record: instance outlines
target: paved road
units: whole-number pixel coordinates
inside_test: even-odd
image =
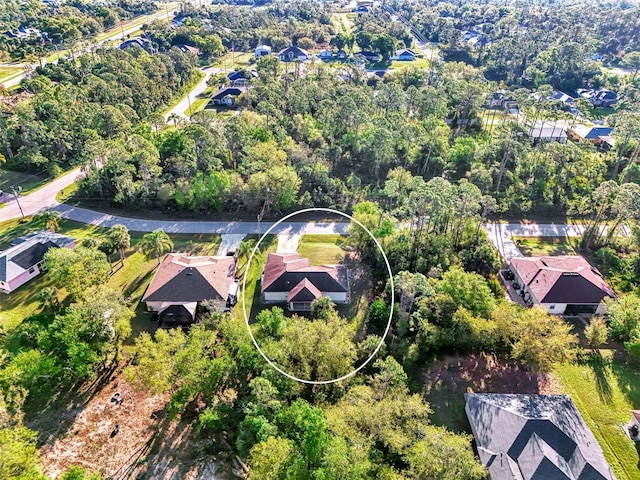
[[[59,204],[51,209],[61,212],[62,217],[85,223],[108,228],[116,224],[122,224],[132,231],[149,232],[159,228],[169,233],[234,234],[263,234],[276,222],[239,222],[189,221],[151,220],[129,218],[107,214],[64,204]],[[348,223],[320,222],[287,222],[280,224],[269,233],[279,234],[347,234]]]
[[[221,68],[202,68],[201,70],[205,73],[205,77],[181,100],[178,104],[164,115],[164,120],[168,122],[170,115],[175,114],[183,118],[189,118],[185,113],[192,101],[195,101],[200,94],[202,94],[207,87],[207,82],[213,74],[218,74],[224,70]]]
[[[79,167],[51,182],[39,189],[27,195],[19,196],[19,203],[23,210],[26,216],[32,215],[46,210],[59,205],[55,198],[57,193],[72,184],[82,173]],[[12,196],[10,201],[5,204],[5,206],[0,208],[0,222],[21,217],[19,206]]]
[[[100,45],[106,42],[116,40],[120,40],[130,34],[141,29],[141,24],[137,24],[123,29],[122,30],[119,26],[112,29],[113,34],[106,38],[98,42],[92,44],[76,54],[89,51],[93,46]],[[153,14],[146,16],[149,22],[163,18],[172,18],[174,9],[166,9],[164,4],[160,6],[161,10]],[[25,73],[21,73],[20,75],[10,77],[10,78],[2,82],[2,85],[7,89],[17,85],[23,80]],[[48,64],[46,58],[41,58],[42,65]],[[59,59],[57,59],[49,63],[57,63]]]
[[[59,178],[32,193],[20,197],[20,203],[26,216],[31,215],[50,209],[61,212],[62,217],[84,223],[108,228],[116,224],[122,224],[132,231],[149,232],[159,228],[169,233],[213,233],[229,235],[227,241],[231,247],[236,244],[241,235],[265,233],[274,223],[270,222],[230,222],[151,220],[131,218],[113,215],[65,204],[60,204],[54,199],[57,192],[73,183],[83,172],[78,168]],[[523,256],[512,240],[512,236],[552,237],[579,237],[584,231],[585,225],[550,224],[488,223],[484,225],[490,239],[505,260],[515,256]],[[294,239],[303,234],[346,234],[349,223],[315,222],[286,222],[279,225],[270,233],[284,235]],[[13,199],[0,209],[0,222],[21,217],[17,203]],[[625,225],[621,230],[622,236],[628,236],[632,233]]]

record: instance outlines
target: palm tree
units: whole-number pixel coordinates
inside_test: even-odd
[[[148,261],[153,256],[157,257],[159,266],[160,262],[160,257],[164,254],[170,252],[173,248],[173,243],[168,235],[161,229],[157,229],[152,232],[145,234],[140,241],[139,247],[145,255]]]
[[[130,235],[128,230],[126,226],[119,224],[112,226],[109,232],[108,236],[111,242],[118,251],[119,253],[121,263],[123,264],[126,249],[130,247]]]
[[[178,123],[180,122],[181,123],[182,119],[179,115],[175,113],[172,113],[168,116],[167,121],[169,122],[173,121],[174,125],[174,126],[177,130],[178,127]]]
[[[236,255],[238,259],[243,258],[245,259],[245,266],[248,261],[249,256],[255,246],[257,242],[256,239],[250,238],[252,239],[247,239],[242,241],[236,250]]]
[[[60,224],[61,216],[60,212],[48,210],[37,215],[36,219],[43,224],[48,231],[54,232],[60,228]]]

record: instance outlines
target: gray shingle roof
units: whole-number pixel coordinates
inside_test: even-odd
[[[615,479],[593,434],[585,424],[570,398],[562,395],[465,394],[466,405],[465,409],[476,440],[481,461],[488,469],[492,480],[611,480]]]

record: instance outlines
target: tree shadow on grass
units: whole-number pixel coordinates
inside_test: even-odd
[[[596,382],[596,386],[600,399],[604,403],[609,404],[612,400],[613,392],[608,377],[608,364],[599,353],[591,356],[590,364],[594,373]]]

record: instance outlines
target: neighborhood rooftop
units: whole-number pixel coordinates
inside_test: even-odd
[[[540,257],[514,257],[510,259],[511,266],[540,303],[593,304],[599,303],[605,295],[616,299],[616,294],[604,280],[601,273],[581,256],[542,256]]]
[[[473,432],[482,464],[486,466],[492,480],[615,480],[614,476],[593,434],[586,425],[570,398],[565,395],[467,394],[465,410]]]
[[[198,302],[209,299],[218,300],[226,300],[230,286],[235,280],[235,258],[226,256],[222,257],[202,256],[191,257],[178,253],[173,253],[165,256],[145,294],[143,301],[148,302],[164,302],[168,305],[177,302],[183,303],[192,302]]]
[[[65,247],[75,244],[75,239],[64,235],[46,231],[37,231],[25,236],[19,237],[15,240],[10,248],[4,251],[0,252],[0,282],[9,282],[43,260],[45,254],[51,247]]]

